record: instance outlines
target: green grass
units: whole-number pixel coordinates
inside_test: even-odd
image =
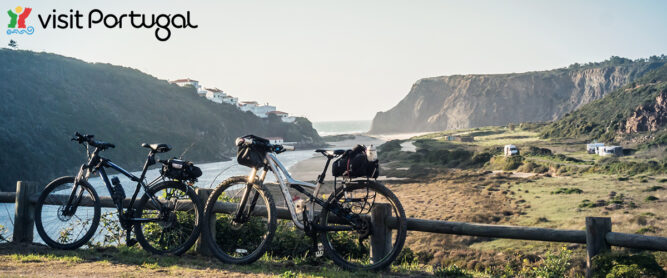
[[[489,127],[467,129],[439,132],[413,137],[412,140],[425,139],[432,139],[434,140],[448,142],[455,145],[487,147],[502,146],[507,144],[522,145],[539,142],[546,142],[547,140],[540,138],[538,132],[530,130],[525,130],[518,128],[511,130],[510,128],[503,126],[491,126]],[[474,136],[474,142],[469,142],[447,141],[445,136],[455,136],[453,135]]]
[[[180,257],[153,255],[137,247],[130,247],[123,246],[117,247],[83,249],[71,251],[55,250],[45,247],[35,247],[33,251],[20,251],[26,247],[14,247],[2,248],[0,255],[0,261],[13,261],[17,263],[35,263],[64,262],[68,265],[82,263],[96,263],[101,267],[117,265],[128,265],[128,275],[142,269],[151,270],[158,270],[168,273],[176,272],[181,273],[190,273],[190,277],[202,275],[200,271],[204,271],[209,275],[220,275],[220,270],[235,272],[239,274],[248,273],[266,274],[284,277],[376,277],[379,273],[371,272],[351,272],[343,270],[324,257],[314,260],[292,259],[294,260],[276,258],[266,254],[255,263],[248,265],[234,265],[224,264],[213,258],[200,256],[190,252]],[[432,266],[425,265],[414,262],[403,262],[392,266],[390,272],[384,272],[383,275],[400,276],[415,276],[432,275],[434,270]],[[129,266],[138,266],[138,270]],[[8,246],[12,244],[2,244]]]
[[[59,261],[71,263],[79,263],[85,260],[76,255],[67,255],[59,256],[52,254],[14,254],[9,256],[16,261],[25,262],[31,262],[54,261]]]

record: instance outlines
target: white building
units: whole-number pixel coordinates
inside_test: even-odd
[[[243,111],[249,111],[253,113],[257,116],[262,118],[266,118],[268,117],[268,113],[276,110],[276,108],[277,107],[268,105],[268,104],[260,106],[256,101],[244,101],[239,104],[239,108]]]
[[[221,103],[223,102],[223,98],[226,97],[226,94],[221,90],[217,88],[206,88],[205,90],[206,92],[205,97],[210,100],[217,103]]]
[[[295,117],[289,116],[289,114],[285,112],[279,111],[272,111],[266,114],[271,114],[275,115],[280,118],[281,118],[282,121],[287,123],[291,123],[295,121]]]
[[[259,104],[255,101],[244,101],[239,103],[239,108],[243,111],[245,112],[248,111],[255,113],[255,110],[258,105]]]
[[[178,85],[179,86],[184,87],[189,86],[194,87],[199,95],[202,96],[206,94],[206,91],[202,89],[202,88],[197,80],[195,80],[188,78],[184,78],[186,79],[179,79],[171,81],[169,83]]]
[[[256,107],[254,113],[259,117],[263,118],[267,118],[268,117],[268,113],[271,112],[276,111],[276,107],[275,106],[271,106],[267,104],[260,106]]]
[[[222,96],[222,102],[230,104],[237,106],[238,106],[238,98],[227,95],[226,94],[223,98]]]

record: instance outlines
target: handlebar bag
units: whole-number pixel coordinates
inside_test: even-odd
[[[269,140],[257,136],[251,135],[247,135],[242,137],[243,138],[253,139],[253,144],[242,144],[238,146],[237,155],[237,162],[241,165],[253,168],[253,167],[258,168],[264,167],[266,165],[265,160],[266,147],[269,143]]]

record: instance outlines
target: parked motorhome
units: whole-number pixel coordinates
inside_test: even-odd
[[[620,146],[602,146],[598,148],[598,155],[603,156],[622,156],[623,154],[623,148]]]
[[[587,144],[587,152],[590,154],[598,154],[598,148],[600,147],[604,147],[604,143],[592,142],[594,143],[591,143]]]
[[[504,155],[506,156],[510,156],[519,155],[519,151],[517,147],[514,145],[510,144],[504,146]]]

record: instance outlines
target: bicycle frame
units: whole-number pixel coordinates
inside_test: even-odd
[[[150,165],[154,164],[154,154],[151,152],[144,165],[140,177],[138,177],[109,160],[98,155],[100,151],[97,147],[90,156],[88,163],[82,165],[76,177],[65,211],[73,214],[80,203],[83,190],[77,193],[78,184],[82,181],[87,181],[91,174],[98,172],[100,175],[110,195],[113,195],[113,188],[106,172],[106,168],[112,168],[130,179],[137,182],[136,187],[129,204],[128,210],[132,208],[140,190],[142,187],[146,193],[149,187],[144,181],[147,170]],[[127,218],[123,213],[123,200],[118,201],[114,200],[117,209],[121,220],[133,222],[148,222],[160,220],[161,219],[143,218]],[[157,208],[161,208],[162,204],[151,195],[149,195],[151,201]]]
[[[289,187],[293,187],[303,193],[303,187],[313,190],[313,198],[307,203],[308,220],[313,222],[314,214],[314,202],[324,207],[325,203],[322,199],[316,198],[323,183],[323,178],[318,180],[316,184],[300,181],[293,178],[283,164],[276,157],[275,153],[267,152],[265,157],[267,162],[267,167],[264,167],[259,177],[259,183],[263,183],[267,173],[270,170],[274,175],[278,181],[284,198],[291,216],[292,220],[297,228],[302,229],[305,227],[304,222],[299,221],[292,197],[289,191]],[[253,168],[248,178],[250,184],[254,183],[257,173],[257,168]]]

